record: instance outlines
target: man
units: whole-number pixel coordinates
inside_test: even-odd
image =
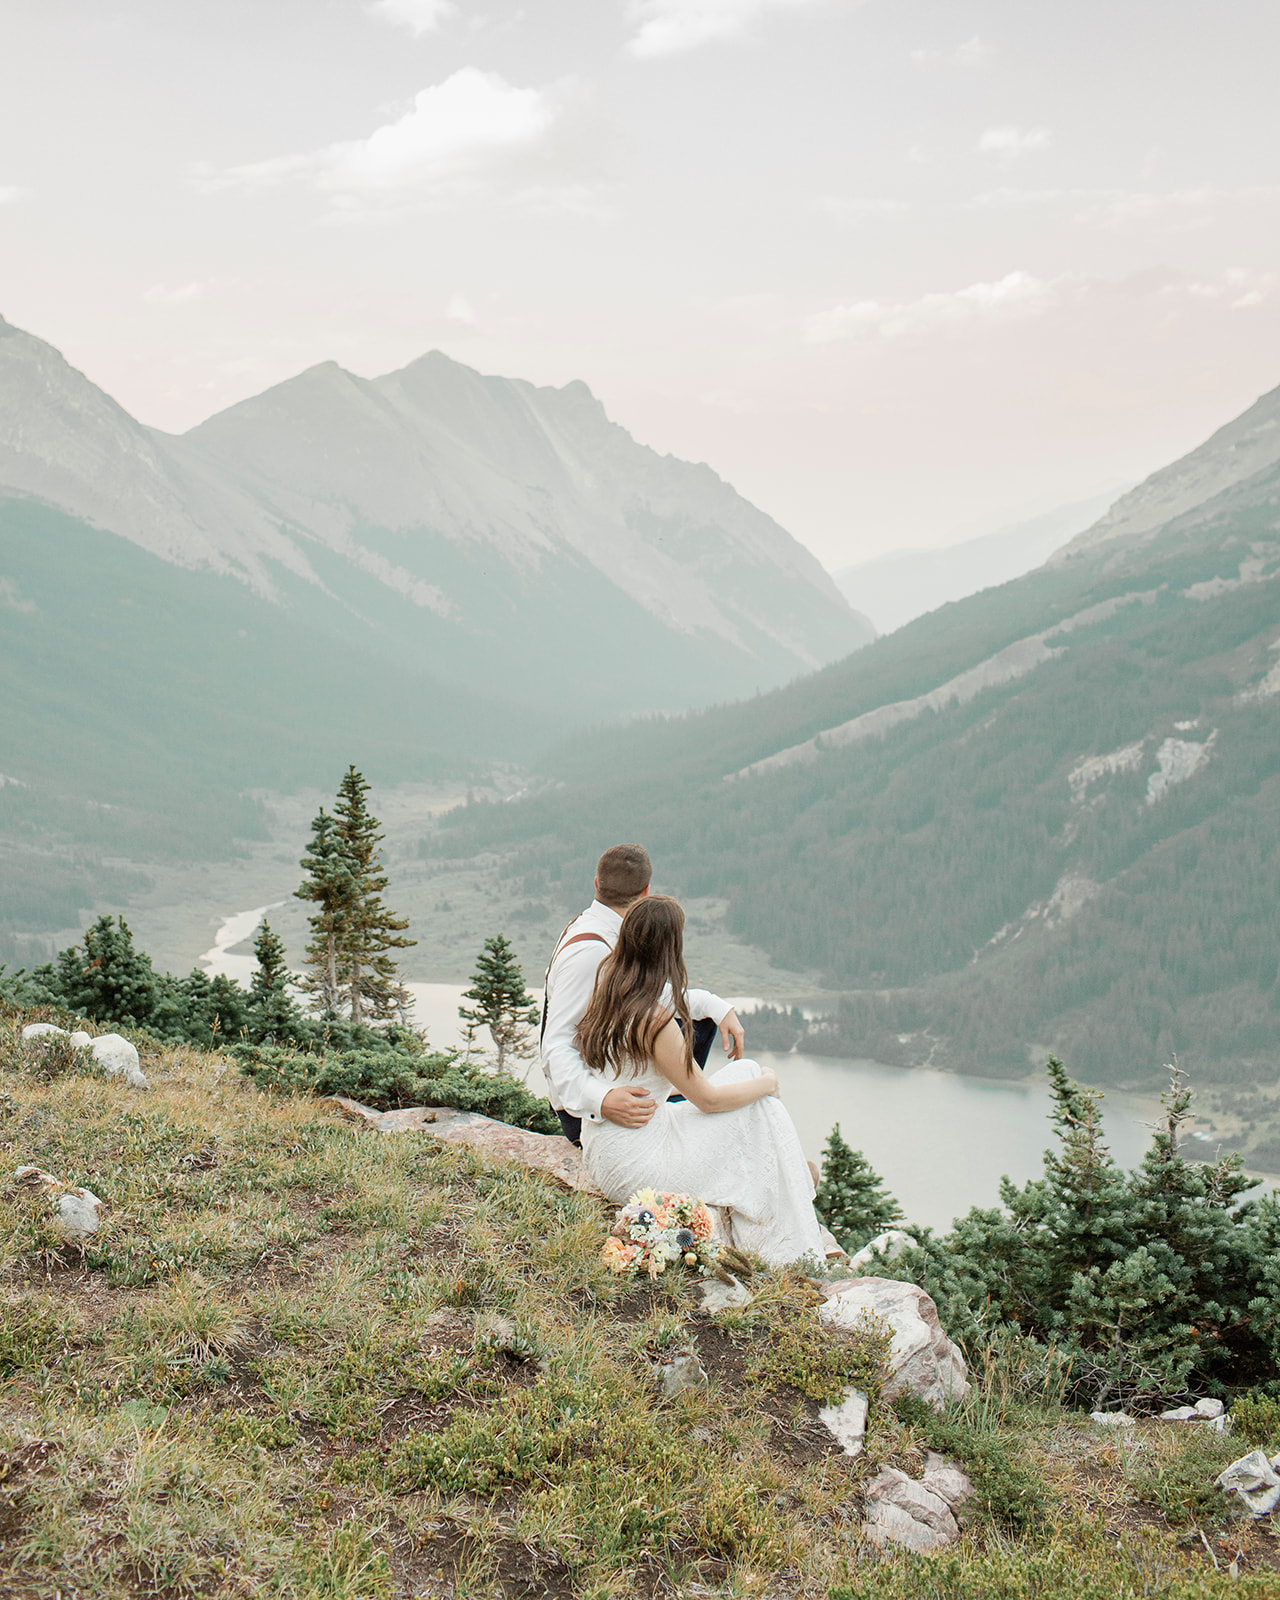
[[[576,1029],[590,1001],[599,965],[614,946],[625,910],[649,892],[651,865],[646,851],[638,845],[622,844],[606,850],[597,863],[594,902],[563,931],[547,971],[541,1061],[551,1100],[567,1139],[579,1145],[582,1120],[608,1121],[629,1129],[645,1126],[655,1113],[656,1103],[645,1088],[632,1084],[609,1085],[585,1066],[575,1042]],[[702,1065],[718,1025],[729,1059],[740,1059],[746,1042],[742,1026],[729,1003],[705,990],[688,990],[690,1013],[695,1022],[695,1051]]]

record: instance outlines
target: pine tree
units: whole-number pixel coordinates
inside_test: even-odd
[[[249,1031],[254,1042],[296,1039],[299,1034],[300,1017],[297,1006],[288,990],[294,976],[288,968],[284,943],[264,919],[257,931],[253,947],[257,965],[251,981],[249,1005]]]
[[[350,897],[339,927],[338,945],[340,972],[353,1024],[368,1020],[388,1020],[397,1015],[401,987],[396,963],[389,950],[412,947],[418,941],[401,936],[409,921],[395,916],[381,899],[389,880],[381,870],[379,823],[365,804],[370,785],[352,765],[340,783],[334,821],[337,850],[351,878]]]
[[[145,1026],[151,1023],[165,987],[146,953],[135,950],[131,930],[121,917],[102,916],[85,932],[83,946],[72,946],[59,953],[56,963],[37,968],[32,979],[70,1011],[100,1021],[126,1026]]]
[[[317,998],[323,1013],[336,1014],[340,998],[341,952],[356,893],[353,875],[341,849],[336,820],[322,808],[313,822],[309,852],[300,863],[308,875],[294,896],[317,903],[317,913],[308,919],[313,938],[306,948],[305,965],[309,970],[302,978],[303,987]]]
[[[820,1217],[844,1249],[853,1252],[903,1218],[902,1212],[862,1153],[853,1149],[844,1141],[836,1123],[824,1148],[821,1182],[815,1197],[815,1207]]]
[[[486,940],[473,975],[472,986],[462,997],[475,1003],[472,1008],[459,1006],[459,1015],[466,1024],[464,1032],[469,1046],[480,1027],[487,1027],[497,1052],[497,1068],[502,1071],[507,1056],[531,1058],[535,1050],[531,1031],[539,1019],[538,1010],[524,983],[522,970],[505,935],[499,934]]]

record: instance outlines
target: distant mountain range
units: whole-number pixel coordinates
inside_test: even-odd
[[[932,548],[896,551],[838,570],[834,575],[841,592],[867,616],[879,633],[887,633],[945,604],[1011,580],[1034,569],[1077,534],[1088,528],[1115,501],[1118,490],[1085,499],[953,544]]]
[[[638,445],[579,381],[557,389],[477,373],[435,352],[386,377],[366,381],[326,362],[175,437],[140,424],[44,341],[0,321],[0,775],[0,841],[51,829],[114,854],[223,849],[255,816],[239,797],[247,789],[331,783],[350,760],[386,782],[492,760],[522,761],[574,728],[648,711],[687,709],[764,690],[865,644],[874,634],[804,547],[710,471]],[[0,925],[40,927],[42,884],[59,874],[27,851],[26,908],[0,907]],[[92,882],[79,867],[65,873],[59,906],[92,903]]]
[[[527,886],[545,871],[551,888],[574,858],[615,837],[642,838],[683,892],[726,898],[732,930],[794,972],[818,969],[843,998],[827,1044],[837,1052],[993,1071],[1022,1069],[1032,1051],[1054,1050],[1091,1080],[1151,1084],[1174,1052],[1241,1127],[1238,1137],[1271,1172],[1280,1164],[1280,887],[1280,388],[1189,456],[1149,478],[1038,570],[917,619],[844,660],[745,704],[572,741],[543,766],[553,793],[449,819],[441,840],[454,853],[506,848]]]

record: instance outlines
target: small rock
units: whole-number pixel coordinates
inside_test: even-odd
[[[660,1378],[663,1397],[669,1399],[685,1390],[704,1387],[708,1384],[708,1378],[697,1355],[690,1350],[679,1354],[660,1368]]]
[[[91,1048],[94,1059],[105,1069],[108,1076],[123,1076],[132,1087],[146,1089],[151,1086],[141,1069],[137,1050],[131,1043],[115,1032],[97,1037],[92,1041]]]
[[[11,1174],[10,1183],[13,1188],[39,1193],[53,1194],[61,1190],[62,1184],[55,1176],[33,1165],[22,1165]]]
[[[1160,1420],[1174,1422],[1185,1422],[1200,1419],[1200,1414],[1194,1405],[1185,1405],[1180,1407],[1167,1410],[1160,1414]]]
[[[732,1283],[724,1283],[717,1279],[712,1279],[701,1286],[701,1301],[702,1309],[712,1315],[727,1309],[742,1307],[750,1303],[752,1296],[751,1292],[735,1278]]]
[[[819,1418],[842,1447],[844,1453],[855,1457],[863,1451],[869,1405],[868,1397],[855,1388],[849,1388],[839,1406],[831,1406],[820,1409]]]
[[[1221,1399],[1213,1398],[1204,1398],[1195,1403],[1194,1410],[1201,1417],[1207,1419],[1214,1419],[1223,1415],[1225,1408],[1224,1403]]]
[[[67,1031],[50,1023],[40,1022],[27,1025],[23,1027],[21,1037],[25,1040],[49,1036],[60,1036],[67,1037]]]
[[[76,1030],[69,1035],[69,1041],[72,1046],[78,1048],[91,1048],[93,1041],[93,1037],[83,1030]]]
[[[918,1247],[918,1241],[903,1230],[890,1229],[878,1235],[849,1259],[849,1267],[856,1271],[869,1267],[876,1261],[892,1261],[907,1249]]]
[[[968,1392],[967,1369],[962,1353],[941,1328],[934,1300],[923,1290],[913,1284],[866,1275],[827,1286],[827,1300],[818,1307],[818,1318],[835,1329],[854,1329],[868,1312],[882,1319],[893,1333],[888,1362],[891,1376],[884,1393],[887,1400],[908,1389],[940,1411],[950,1399],[960,1399]]]
[[[865,1490],[866,1515],[862,1530],[878,1547],[890,1542],[921,1554],[942,1548],[953,1542],[959,1531],[950,1507],[944,1498],[898,1469],[883,1466]]]
[[[98,1230],[103,1202],[89,1190],[82,1188],[72,1188],[59,1198],[53,1222],[55,1229],[70,1241],[84,1240]]]
[[[1126,1428],[1135,1426],[1135,1419],[1122,1411],[1107,1412],[1095,1411],[1090,1414],[1090,1420],[1101,1426],[1106,1426]]]
[[[1254,1517],[1263,1517],[1273,1511],[1280,1502],[1280,1455],[1269,1460],[1260,1448],[1232,1463],[1214,1481],[1227,1494],[1235,1493]]]

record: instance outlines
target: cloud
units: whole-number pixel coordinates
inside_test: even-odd
[[[810,317],[805,326],[806,342],[825,343],[860,337],[895,338],[939,328],[954,328],[1013,317],[1022,318],[1039,315],[1058,303],[1058,281],[1045,281],[1019,270],[992,282],[977,282],[957,291],[929,293],[913,301],[887,304],[872,299],[835,307]]]
[[[827,0],[632,0],[629,9],[632,19],[640,25],[628,44],[629,53],[640,58],[655,58],[686,52],[704,44],[737,37],[767,13],[798,10],[803,7],[824,4]]]
[[[973,70],[984,66],[994,57],[994,50],[976,35],[951,51],[920,49],[911,51],[911,61],[919,67],[943,66],[962,70]]]
[[[409,30],[416,38],[434,30],[458,11],[454,0],[374,0],[368,9],[371,16]]]
[[[0,185],[0,204],[13,203],[25,197],[29,191],[23,187],[10,185],[6,186]]]
[[[830,195],[820,195],[815,200],[816,209],[835,221],[851,221],[869,217],[903,213],[911,209],[909,203],[903,200],[878,197],[845,197]]]
[[[438,199],[511,198],[540,209],[590,210],[594,199],[602,150],[610,144],[585,98],[571,82],[544,88],[520,88],[496,73],[465,66],[440,83],[418,91],[410,108],[362,139],[340,142],[309,153],[286,155],[218,172],[205,169],[193,170],[193,180],[206,191],[233,188],[253,190],[301,180],[329,193],[335,208],[347,212],[424,197]]]
[[[460,293],[456,293],[451,296],[446,309],[446,316],[450,320],[469,327],[474,327],[477,320],[475,311],[469,299]]]
[[[200,298],[209,286],[208,282],[196,280],[171,289],[163,283],[156,283],[145,291],[143,298],[147,303],[173,305],[186,303]]]
[[[1009,124],[987,128],[980,137],[975,148],[981,153],[994,155],[1007,160],[1014,160],[1026,154],[1043,149],[1049,144],[1051,137],[1050,131],[1042,127],[1023,130]]]

